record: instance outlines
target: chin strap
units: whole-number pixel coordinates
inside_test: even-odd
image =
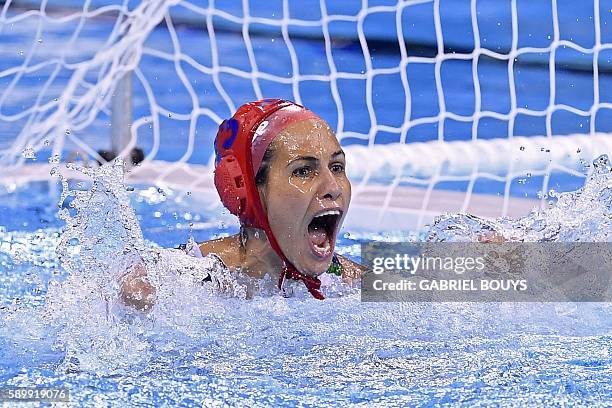
[[[282,260],[284,265],[279,277],[278,287],[285,296],[284,287],[285,279],[290,279],[302,281],[311,295],[318,300],[325,300],[325,296],[320,292],[321,282],[318,277],[312,277],[298,271],[295,267],[287,258],[282,251],[272,231],[266,216],[262,215],[259,218],[263,220],[263,225],[259,225],[259,228],[263,229],[272,248]],[[259,214],[263,214],[260,202],[257,211]]]
[[[287,258],[281,249],[279,244],[271,229],[267,216],[263,210],[258,194],[252,193],[256,197],[253,203],[255,220],[251,225],[264,231],[272,248],[283,261],[283,269],[280,274],[278,287],[285,296],[284,287],[285,279],[292,279],[302,281],[312,296],[320,301],[326,299],[320,291],[321,283],[318,277],[312,277],[298,271],[295,267]],[[249,174],[250,179],[254,181],[254,176]],[[251,166],[250,161],[247,165]],[[248,171],[251,171],[249,166]]]
[[[289,263],[285,261],[285,265],[280,275],[278,287],[283,291],[285,279],[291,279],[298,280],[302,281],[311,295],[315,298],[319,300],[324,300],[325,298],[321,292],[320,293],[321,282],[318,277],[312,277],[304,274],[296,270],[294,266]]]
[[[278,288],[284,293],[284,287],[285,279],[290,279],[302,281],[311,295],[318,300],[325,300],[325,296],[320,292],[321,282],[318,277],[313,277],[300,272],[288,260],[282,251],[271,230],[269,224],[265,223],[264,230],[273,249],[279,256],[282,260],[284,265],[279,278]]]

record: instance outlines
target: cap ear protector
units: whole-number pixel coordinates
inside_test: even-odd
[[[238,216],[242,213],[246,206],[247,195],[242,172],[235,156],[231,154],[221,158],[215,173],[214,182],[224,206],[233,214]]]
[[[292,105],[298,105],[289,101],[278,99],[265,99],[260,101],[249,103],[240,107],[233,117],[221,123],[215,141],[216,163],[214,175],[214,183],[223,204],[231,213],[239,217],[242,224],[246,226],[262,227],[261,223],[256,215],[255,205],[260,204],[258,193],[254,180],[255,176],[252,166],[251,144],[255,131],[267,117],[281,108]]]
[[[216,165],[214,176],[214,183],[223,204],[232,214],[239,216],[245,206],[247,197],[243,174],[237,159],[231,149],[237,135],[238,129],[238,122],[232,118],[231,119],[223,121],[219,127],[215,141]]]

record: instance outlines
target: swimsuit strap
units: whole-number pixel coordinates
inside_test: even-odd
[[[302,281],[311,295],[319,300],[323,300],[326,297],[320,292],[321,282],[318,277],[314,277],[303,274],[297,271],[291,264],[285,266],[279,280],[279,287],[283,288],[285,279],[290,279]],[[326,272],[332,274],[342,277],[343,267],[337,255],[334,253],[331,264]]]
[[[293,265],[289,264],[285,264],[283,271],[280,275],[279,280],[279,287],[284,294],[284,284],[286,279],[298,280],[302,281],[311,295],[315,298],[319,300],[323,300],[325,299],[324,295],[320,292],[321,282],[318,277],[314,277],[306,275],[297,271]]]
[[[327,271],[328,274],[333,274],[338,276],[342,276],[343,271],[343,267],[336,253],[334,253],[331,264],[330,265]]]

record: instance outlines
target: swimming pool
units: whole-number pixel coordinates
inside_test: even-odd
[[[69,192],[82,191],[81,199],[91,207],[79,207],[95,230],[69,223],[63,230],[48,183],[23,186],[12,192],[2,191],[2,219],[8,221],[0,232],[0,305],[1,383],[13,386],[69,386],[72,400],[87,403],[221,406],[227,405],[395,405],[521,405],[582,404],[606,406],[612,396],[610,363],[610,303],[362,303],[358,292],[349,291],[321,302],[304,295],[286,299],[277,295],[257,297],[251,300],[212,296],[201,288],[168,283],[167,297],[146,317],[117,306],[103,291],[111,287],[104,272],[121,259],[121,252],[107,246],[106,236],[123,233],[115,227],[122,224],[121,191],[130,195],[135,214],[149,245],[171,247],[186,241],[191,233],[198,241],[234,231],[231,226],[218,224],[218,214],[199,208],[196,198],[145,186],[124,189],[115,179],[105,179],[109,187],[97,186],[104,199],[91,193],[91,183],[71,184]],[[611,233],[610,163],[603,161],[583,191],[559,196],[557,206],[517,221],[504,219],[477,224],[458,215],[444,217],[419,239],[440,240],[460,239],[492,225],[507,232],[513,229],[532,239],[569,240],[608,240]],[[77,248],[74,232],[84,246],[87,237],[100,238],[94,252],[100,257],[111,254],[103,269],[77,263],[71,266],[57,260],[56,247],[61,247],[64,258]],[[402,240],[408,236],[345,231],[338,244],[338,251],[358,260],[358,243],[363,240]],[[79,219],[73,207],[65,206],[73,220]]]

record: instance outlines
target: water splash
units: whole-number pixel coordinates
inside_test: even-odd
[[[257,296],[280,298],[273,279],[268,276],[261,280],[253,279],[227,269],[216,257],[194,258],[179,250],[161,248],[145,240],[129,198],[131,190],[124,185],[124,163],[120,160],[96,169],[85,168],[70,164],[66,166],[71,170],[81,172],[92,180],[86,189],[82,183],[72,185],[59,169],[59,161],[55,158],[49,161],[56,165],[50,172],[61,181],[62,189],[58,204],[60,218],[65,222],[56,251],[60,266],[68,275],[62,282],[52,281],[48,287],[45,305],[37,316],[23,317],[33,311],[17,311],[5,321],[14,333],[22,333],[19,339],[38,339],[51,336],[55,338],[52,347],[65,353],[59,369],[62,373],[83,371],[111,372],[124,371],[147,362],[156,357],[156,339],[164,332],[163,344],[174,344],[201,337],[209,329],[218,325],[223,318],[236,309],[234,302]],[[146,269],[146,282],[154,287],[154,306],[145,313],[126,306],[121,298],[121,284],[136,268]],[[331,276],[323,289],[330,296],[342,296],[356,291]],[[297,281],[293,288],[296,299],[307,299],[311,296]]]
[[[51,348],[64,351],[63,361],[59,368],[61,372],[72,372],[81,370],[106,372],[127,369],[151,358],[152,343],[146,339],[154,335],[160,327],[168,327],[177,337],[188,332],[191,337],[199,331],[197,323],[219,308],[217,296],[220,292],[241,298],[246,297],[246,290],[233,275],[209,258],[197,259],[186,255],[181,251],[163,249],[145,241],[123,182],[124,163],[120,160],[95,170],[68,164],[68,168],[82,173],[91,178],[90,188],[84,189],[74,188],[56,165],[51,171],[61,182],[62,190],[58,205],[60,218],[65,222],[56,251],[61,268],[67,273],[66,280],[49,282],[45,306],[32,315],[32,310],[17,310],[3,321],[9,332],[20,333],[19,339],[55,338]],[[120,297],[122,277],[137,265],[145,267],[148,282],[156,288],[155,306],[149,315],[144,315],[124,305]],[[213,276],[214,285],[202,285],[203,278]],[[50,162],[57,165],[59,160],[51,158]]]
[[[59,217],[67,224],[62,232],[61,239],[56,252],[63,268],[72,276],[83,276],[95,282],[104,297],[108,299],[117,291],[116,279],[117,275],[132,266],[143,257],[149,259],[151,255],[146,246],[134,212],[129,203],[129,197],[123,185],[123,161],[118,161],[110,165],[95,169],[84,168],[70,164],[66,167],[80,172],[92,178],[91,188],[87,190],[71,189],[67,180],[60,172],[56,173],[62,184],[62,191],[59,201]]]
[[[425,234],[427,241],[454,241],[473,242],[488,234],[498,233],[508,240],[531,242],[548,241],[573,242],[612,242],[612,165],[607,155],[603,155],[593,161],[593,171],[587,178],[584,186],[575,191],[561,193],[549,192],[547,197],[552,200],[548,208],[534,210],[524,217],[513,219],[507,217],[489,220],[467,214],[455,214],[438,217]]]

